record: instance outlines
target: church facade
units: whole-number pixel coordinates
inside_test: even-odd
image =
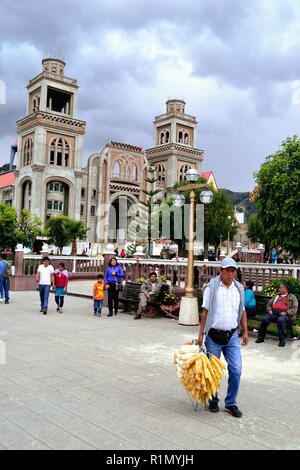
[[[129,241],[125,227],[136,214],[133,209],[141,201],[145,202],[147,197],[143,191],[149,189],[145,181],[149,165],[156,170],[157,184],[165,197],[176,182],[182,180],[187,169],[194,168],[201,172],[204,151],[196,148],[196,118],[185,113],[185,101],[177,99],[171,99],[166,102],[165,113],[157,116],[154,121],[154,146],[146,150],[137,146],[113,141],[109,141],[99,153],[92,154],[89,158],[86,167],[82,167],[83,145],[86,123],[77,118],[78,85],[76,80],[65,76],[65,62],[60,59],[47,58],[42,61],[42,71],[28,83],[26,116],[17,121],[18,147],[15,177],[13,202],[19,214],[23,208],[27,208],[45,223],[50,216],[66,215],[77,220],[82,220],[88,229],[87,235],[88,241],[104,244],[111,241],[122,245]],[[126,222],[124,227],[119,220],[125,217]]]

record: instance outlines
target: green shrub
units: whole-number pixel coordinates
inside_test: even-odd
[[[295,295],[300,296],[300,284],[296,278],[286,278],[282,279],[278,279],[274,280],[269,284],[264,287],[262,291],[262,294],[269,296],[274,296],[277,294],[279,286],[284,282],[285,283],[289,286],[290,292],[291,293]]]

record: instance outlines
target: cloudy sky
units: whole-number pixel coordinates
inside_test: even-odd
[[[238,191],[251,190],[254,184],[253,173],[270,153],[276,151],[284,138],[300,132],[300,8],[300,2],[296,0],[188,0],[182,2],[171,0],[52,0],[0,0],[0,79],[6,84],[6,104],[0,104],[0,164],[9,160],[10,145],[15,139],[15,121],[24,116],[27,82],[41,71],[41,60],[50,54],[65,58],[66,64],[65,74],[77,79],[80,84],[78,118],[87,121],[84,150],[84,163],[92,152],[99,151],[108,140],[116,140],[148,148],[153,146],[153,117],[165,111],[165,102],[168,98],[177,97],[186,99],[186,112],[196,116],[198,121],[197,147],[205,150],[204,170],[213,170],[219,186]]]

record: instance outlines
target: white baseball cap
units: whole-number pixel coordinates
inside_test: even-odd
[[[236,262],[233,258],[227,257],[223,259],[221,263],[221,268],[224,269],[231,267],[238,269]]]

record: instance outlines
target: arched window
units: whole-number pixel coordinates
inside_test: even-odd
[[[120,164],[117,160],[114,164],[113,169],[113,177],[118,177],[119,179],[120,175]]]
[[[186,164],[184,165],[182,165],[179,172],[179,181],[184,181],[185,179],[185,175],[188,170],[192,168],[190,165]]]
[[[91,206],[91,213],[90,211],[91,215],[91,216],[95,216],[95,206]]]
[[[70,151],[70,147],[68,143],[65,139],[61,138],[57,138],[52,141],[50,145],[50,152],[49,163],[53,165],[62,166],[68,167]]]
[[[68,167],[69,155],[69,145],[66,141],[65,143],[64,159],[64,166],[67,167]]]
[[[132,163],[130,166],[130,179],[134,181],[138,180],[137,179],[137,168],[136,164]]]
[[[35,112],[39,110],[40,106],[40,96],[36,95],[37,96],[34,96],[32,103],[32,112]]]
[[[184,144],[189,144],[189,137],[188,133],[185,133],[184,136]]]
[[[165,142],[168,143],[170,139],[170,134],[168,130],[166,133],[166,135]]]
[[[95,199],[97,194],[97,191],[96,190],[92,190],[92,196],[91,194],[92,199]]]
[[[163,131],[160,135],[160,144],[164,144],[165,142],[165,134]]]
[[[179,143],[183,143],[183,134],[181,130],[178,134],[178,141]]]
[[[158,181],[163,182],[167,181],[166,180],[166,170],[164,165],[160,164],[159,163],[156,167],[156,172]]]
[[[56,163],[58,166],[62,166],[62,162],[63,148],[63,141],[62,139],[58,139],[57,144],[57,151],[56,155],[57,157]]]
[[[121,178],[125,180],[126,180],[130,179],[130,175],[129,166],[127,162],[125,160],[125,164],[124,162],[123,165],[121,174]]]
[[[24,154],[23,160],[24,166],[29,165],[31,164],[33,156],[33,139],[30,137],[25,140],[23,150],[23,156]]]

